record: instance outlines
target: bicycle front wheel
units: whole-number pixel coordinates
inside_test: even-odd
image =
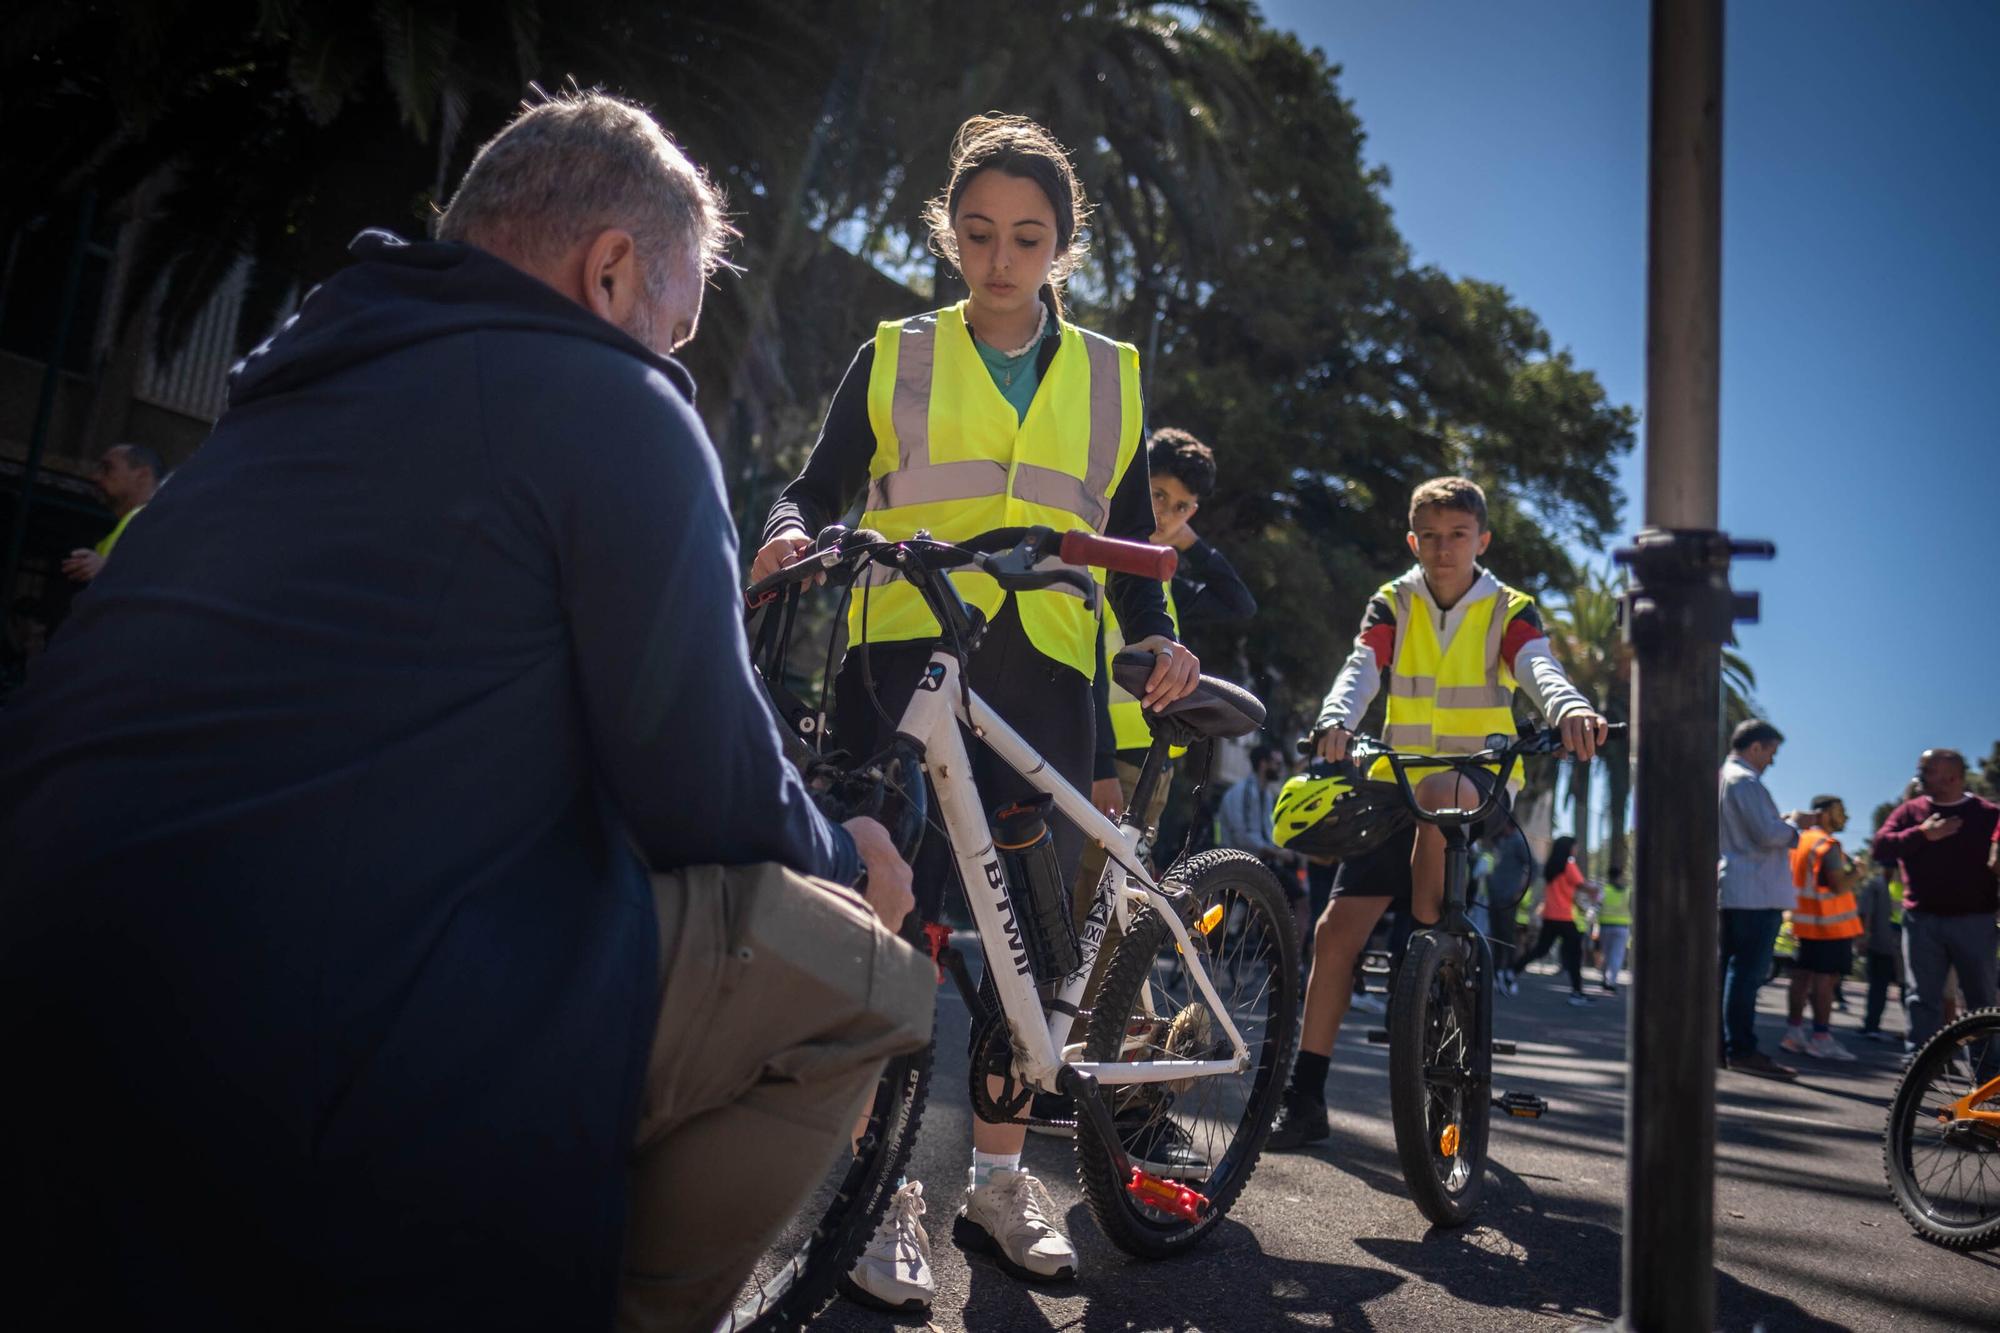
[[[1884,1163],[1892,1198],[1918,1234],[1935,1243],[1956,1250],[1988,1249],[2000,1244],[2000,1007],[1966,1014],[1934,1035],[1915,1056],[1892,1101],[1885,1138]]]
[[[1166,878],[1195,899],[1191,945],[1228,1017],[1246,1043],[1251,1064],[1241,1072],[1102,1089],[1130,1165],[1196,1190],[1208,1203],[1194,1219],[1163,1210],[1133,1195],[1113,1153],[1087,1116],[1079,1115],[1075,1143],[1080,1185],[1099,1227],[1120,1249],[1143,1258],[1161,1258],[1183,1251],[1216,1225],[1249,1180],[1277,1109],[1297,1037],[1300,988],[1297,934],[1289,905],[1273,875],[1255,857],[1241,851],[1219,850],[1201,854],[1170,870]],[[1084,1058],[1094,1062],[1228,1059],[1233,1048],[1216,1009],[1202,993],[1166,922],[1148,908],[1137,912],[1105,972],[1092,1012]]]
[[[1476,1211],[1484,1182],[1490,1109],[1490,1075],[1480,1077],[1474,1049],[1480,1031],[1478,1006],[1486,1002],[1486,978],[1480,974],[1479,952],[1466,940],[1434,931],[1420,931],[1411,937],[1392,995],[1389,1017],[1389,1071],[1392,1120],[1401,1168],[1415,1204],[1434,1225],[1451,1228],[1464,1224]]]
[[[830,1299],[840,1279],[850,1270],[885,1212],[910,1155],[928,1091],[935,1046],[887,1062],[852,1153],[841,1153],[762,1255],[744,1283],[732,1311],[717,1325],[716,1333],[791,1333],[813,1318]]]

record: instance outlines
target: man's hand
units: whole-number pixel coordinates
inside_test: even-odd
[[[1318,738],[1316,751],[1319,758],[1329,762],[1340,762],[1346,758],[1350,742],[1353,734],[1344,724],[1336,723],[1322,732]]]
[[[1103,812],[1115,822],[1123,811],[1124,797],[1122,786],[1116,777],[1095,779],[1091,785],[1090,797],[1093,807]]]
[[[1591,760],[1608,736],[1608,722],[1592,709],[1571,712],[1558,722],[1565,751],[1573,758],[1583,761]]]
[[[846,821],[844,826],[853,839],[866,871],[865,898],[885,927],[893,933],[900,930],[906,917],[914,908],[911,868],[901,858],[886,828],[871,817],[859,817]]]
[[[1946,817],[1934,811],[1918,828],[1927,840],[1935,842],[1954,835],[1959,831],[1962,825],[1962,819],[1956,816]]]
[[[776,572],[798,552],[812,544],[812,539],[798,529],[787,529],[774,537],[758,550],[751,567],[750,581],[754,583]]]
[[[1146,708],[1157,708],[1173,702],[1191,693],[1197,685],[1200,672],[1199,659],[1188,649],[1163,635],[1154,635],[1127,645],[1130,649],[1152,652],[1155,656],[1155,664],[1140,701]]]
[[[80,548],[72,551],[61,566],[63,573],[73,581],[80,583],[88,583],[98,576],[106,562],[104,557],[89,549]]]

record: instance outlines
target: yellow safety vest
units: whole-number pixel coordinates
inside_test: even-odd
[[[1110,713],[1116,749],[1120,751],[1151,748],[1152,740],[1150,729],[1145,720],[1141,701],[1119,686],[1114,678],[1110,683]],[[1122,630],[1109,600],[1106,596],[1102,601],[1105,633],[1105,658],[1108,663],[1125,645]],[[1179,629],[1177,609],[1170,580],[1163,585],[1167,611],[1177,634]],[[1175,746],[1170,752],[1176,757],[1185,752],[1185,747]]]
[[[1414,753],[1466,754],[1486,749],[1488,735],[1516,733],[1511,701],[1516,682],[1509,664],[1500,661],[1504,631],[1515,614],[1534,600],[1529,595],[1505,586],[1468,606],[1449,644],[1441,644],[1427,604],[1409,589],[1390,582],[1376,594],[1393,604],[1396,620],[1396,642],[1388,680],[1389,696],[1383,741],[1395,750]],[[1394,780],[1388,760],[1377,760],[1370,770],[1371,779]]]
[[[961,304],[878,328],[867,406],[876,443],[862,525],[898,541],[925,529],[941,540],[963,540],[992,529],[1033,526],[1103,532],[1116,486],[1138,449],[1142,413],[1137,349],[1061,322],[1059,346],[1023,419],[1001,394],[975,347]],[[906,641],[936,637],[941,630],[915,588],[880,565],[865,572],[850,606],[849,643]],[[1024,631],[1039,651],[1093,679],[1096,659],[1096,618],[1081,595],[1059,588],[1018,594],[1017,604]],[[1005,597],[995,581],[978,572],[955,572],[952,578],[961,596],[989,617],[997,613]]]
[[[1631,925],[1630,888],[1607,882],[1601,886],[1602,899],[1597,918],[1599,926],[1627,926]]]
[[[1892,926],[1900,926],[1903,920],[1905,888],[1899,877],[1889,879],[1888,888],[1891,905],[1890,921]]]
[[[131,521],[146,505],[141,504],[118,519],[114,527],[109,534],[93,547],[95,553],[102,557],[108,557]]]

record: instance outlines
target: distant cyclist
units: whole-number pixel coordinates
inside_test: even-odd
[[[0,1031],[6,1040],[5,1197],[17,1221],[8,1305],[13,1328],[707,1329],[832,1157],[889,1055],[923,1047],[933,1014],[929,962],[887,933],[910,906],[908,871],[880,824],[829,825],[788,764],[747,657],[732,526],[715,457],[673,349],[694,335],[705,282],[729,234],[715,190],[641,108],[584,93],[534,105],[480,150],[430,242],[364,231],[343,268],[233,374],[228,412],[134,526],[0,722]],[[871,904],[836,886],[866,864]]]
[[[1411,496],[1407,543],[1418,564],[1370,598],[1355,645],[1324,702],[1315,735],[1320,758],[1340,761],[1364,712],[1385,683],[1390,691],[1383,741],[1400,752],[1467,753],[1485,749],[1489,735],[1516,733],[1511,701],[1517,682],[1561,731],[1570,754],[1588,760],[1605,737],[1606,722],[1571,683],[1554,657],[1533,598],[1500,582],[1479,563],[1492,540],[1484,492],[1469,479],[1448,476],[1421,483]],[[1324,1086],[1337,1033],[1350,1001],[1353,966],[1383,910],[1408,911],[1418,929],[1438,922],[1443,896],[1443,837],[1432,825],[1420,824],[1341,864],[1332,900],[1317,924],[1299,1056],[1269,1147],[1290,1150],[1331,1136]],[[1483,770],[1456,780],[1450,770],[1411,773],[1418,798],[1428,809],[1475,807],[1481,798]],[[1385,760],[1374,775],[1388,776]]]
[[[752,578],[771,573],[865,492],[862,526],[899,540],[922,530],[955,542],[999,528],[1043,525],[1144,542],[1156,528],[1142,441],[1144,426],[1137,351],[1068,322],[1057,292],[1082,255],[1086,202],[1066,151],[1044,128],[1020,117],[978,116],[964,123],[952,144],[950,185],[926,210],[933,246],[963,276],[971,294],[956,305],[883,325],[854,358],[801,475],[787,487],[768,518]],[[960,593],[992,619],[968,682],[1074,788],[1090,790],[1094,744],[1092,681],[1097,659],[1097,617],[1081,596],[1065,588],[1025,592],[1008,601],[990,577],[972,571],[953,576]],[[865,577],[851,599],[848,652],[835,683],[835,734],[843,749],[865,756],[885,742],[941,632],[914,586]],[[972,1165],[952,1234],[960,1245],[993,1253],[1005,1272],[1036,1282],[1071,1278],[1078,1262],[1043,1185],[1020,1166],[1025,1127],[974,1120]],[[908,1182],[851,1277],[848,1295],[901,1312],[927,1309],[934,1294],[921,1184]],[[1176,643],[1158,582],[1112,573],[1106,590],[1133,647],[1157,654],[1142,702],[1161,706],[1194,690],[1200,669],[1193,654]],[[919,913],[933,921],[955,869],[942,838],[927,838],[914,866]],[[984,748],[975,750],[973,778],[995,809],[1034,794],[1024,781]],[[1051,823],[1065,882],[1074,878],[1082,834],[1060,817]]]

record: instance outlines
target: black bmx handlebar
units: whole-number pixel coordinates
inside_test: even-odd
[[[1556,753],[1566,748],[1560,728],[1549,727],[1512,738],[1498,734],[1487,736],[1487,748],[1478,752],[1454,754],[1399,752],[1375,737],[1355,733],[1349,741],[1348,754],[1363,769],[1378,760],[1386,760],[1408,807],[1418,821],[1441,827],[1462,827],[1480,824],[1494,812],[1521,757]],[[1479,804],[1471,810],[1448,808],[1434,811],[1425,808],[1417,798],[1408,773],[1409,768],[1434,768],[1461,771],[1498,765],[1496,779]],[[1317,737],[1302,737],[1296,745],[1301,754],[1313,754],[1317,747]],[[1606,737],[1626,734],[1627,723],[1607,723]]]

